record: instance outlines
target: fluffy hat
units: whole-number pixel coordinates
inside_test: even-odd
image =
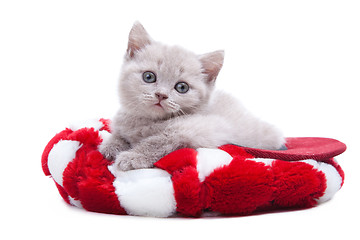
[[[42,156],[42,167],[45,175],[52,177],[63,199],[69,204],[91,211],[106,213],[161,217],[167,217],[177,214],[184,216],[199,217],[210,211],[220,214],[245,215],[259,211],[289,208],[308,208],[329,200],[343,185],[344,173],[333,157],[345,151],[346,146],[337,140],[324,138],[287,138],[286,150],[273,151],[248,148],[232,145],[224,145],[217,149],[192,149],[186,148],[175,151],[164,157],[154,164],[156,168],[135,170],[114,174],[112,162],[104,158],[98,148],[104,138],[110,137],[109,120],[101,119],[86,122],[67,128],[54,136],[47,145]]]

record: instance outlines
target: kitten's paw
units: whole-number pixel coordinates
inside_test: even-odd
[[[120,171],[127,171],[135,169],[148,168],[154,167],[151,161],[147,161],[146,157],[143,155],[135,152],[129,151],[123,151],[125,152],[121,152],[116,156],[115,163],[115,164]]]
[[[285,143],[286,141],[281,131],[273,127],[274,128],[270,128],[265,131],[263,136],[262,139],[262,143],[260,148],[272,150],[278,150],[285,147]]]
[[[99,150],[102,155],[107,159],[110,160],[114,160],[116,156],[119,152],[120,150],[116,145],[108,143],[104,142],[106,143],[102,143],[99,147]]]

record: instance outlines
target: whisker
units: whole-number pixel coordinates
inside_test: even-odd
[[[180,108],[178,112],[179,116],[184,116],[188,115],[184,110]]]

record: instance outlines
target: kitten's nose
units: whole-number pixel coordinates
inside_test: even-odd
[[[168,96],[162,93],[155,93],[155,94],[159,101],[160,101],[164,100],[168,98]]]

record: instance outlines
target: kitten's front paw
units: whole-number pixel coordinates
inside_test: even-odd
[[[106,143],[102,143],[99,147],[99,150],[102,155],[107,159],[110,160],[114,160],[116,156],[119,152],[120,151],[115,145],[108,143],[104,142]]]
[[[280,149],[285,147],[285,143],[286,141],[281,131],[274,127],[270,128],[269,128],[264,131],[264,135],[262,137],[262,145],[260,148],[272,150],[280,150]]]
[[[149,168],[153,167],[153,164],[149,161],[147,161],[145,156],[141,154],[135,152],[129,151],[123,151],[125,152],[121,152],[116,156],[115,163],[115,164],[120,171],[127,171],[135,169],[145,168]]]

